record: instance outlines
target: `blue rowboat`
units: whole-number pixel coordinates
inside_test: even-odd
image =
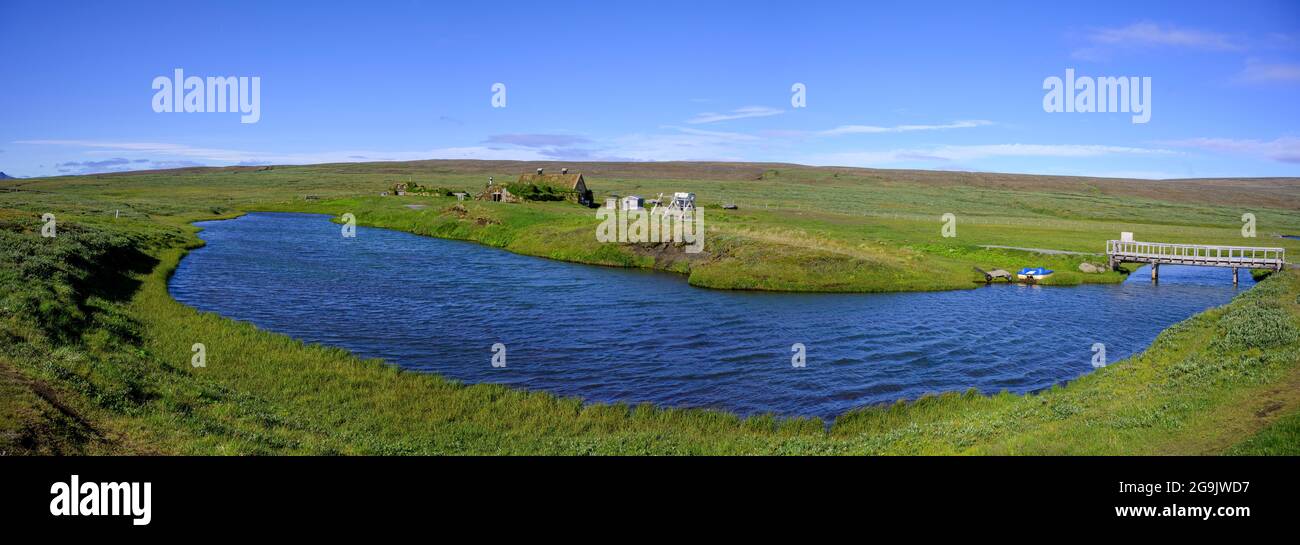
[[[1048,277],[1054,273],[1055,271],[1039,267],[1035,268],[1026,267],[1020,270],[1017,274],[1018,279],[1033,281]]]

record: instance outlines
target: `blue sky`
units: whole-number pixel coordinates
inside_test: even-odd
[[[834,165],[1138,177],[1300,176],[1300,3],[1294,2],[988,2],[728,2],[370,2],[72,3],[3,0],[0,11],[0,170],[19,177],[181,166],[454,158],[576,160],[735,160]],[[243,125],[234,113],[156,113],[151,82],[177,68],[196,76],[256,76],[261,79],[260,122]],[[1045,113],[1043,79],[1064,76],[1067,67],[1084,77],[1151,77],[1151,121],[1136,125],[1127,113]],[[806,108],[791,107],[791,85],[806,85]],[[506,84],[506,108],[492,108],[492,84]]]

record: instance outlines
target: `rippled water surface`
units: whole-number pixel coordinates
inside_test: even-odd
[[[1152,286],[1144,268],[1124,284],[1053,288],[999,285],[955,292],[882,294],[783,294],[718,291],[690,287],[680,275],[571,264],[518,255],[474,244],[361,227],[354,238],[341,238],[340,228],[321,215],[257,213],[232,220],[200,223],[207,245],[184,258],[170,283],[171,294],[183,303],[307,341],[333,345],[411,369],[433,372],[468,382],[492,382],[600,401],[647,402],[674,407],[713,407],[737,412],[832,417],[852,408],[930,393],[976,388],[984,392],[1039,390],[1092,371],[1093,343],[1104,343],[1111,362],[1146,348],[1161,330],[1202,310],[1228,302],[1236,292],[1227,269],[1163,266],[1160,285]],[[791,345],[806,345],[807,367],[791,367]],[[492,344],[506,345],[507,367],[492,368]],[[1242,274],[1244,290],[1251,275]]]

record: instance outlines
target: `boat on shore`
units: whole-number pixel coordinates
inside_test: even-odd
[[[1054,271],[1040,267],[1033,268],[1029,267],[1020,269],[1017,274],[1017,279],[1024,281],[1034,282],[1050,276],[1054,273]]]

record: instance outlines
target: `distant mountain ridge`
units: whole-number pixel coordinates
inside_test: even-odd
[[[14,179],[14,177],[8,175],[1,171],[0,172],[0,180],[7,179]]]

